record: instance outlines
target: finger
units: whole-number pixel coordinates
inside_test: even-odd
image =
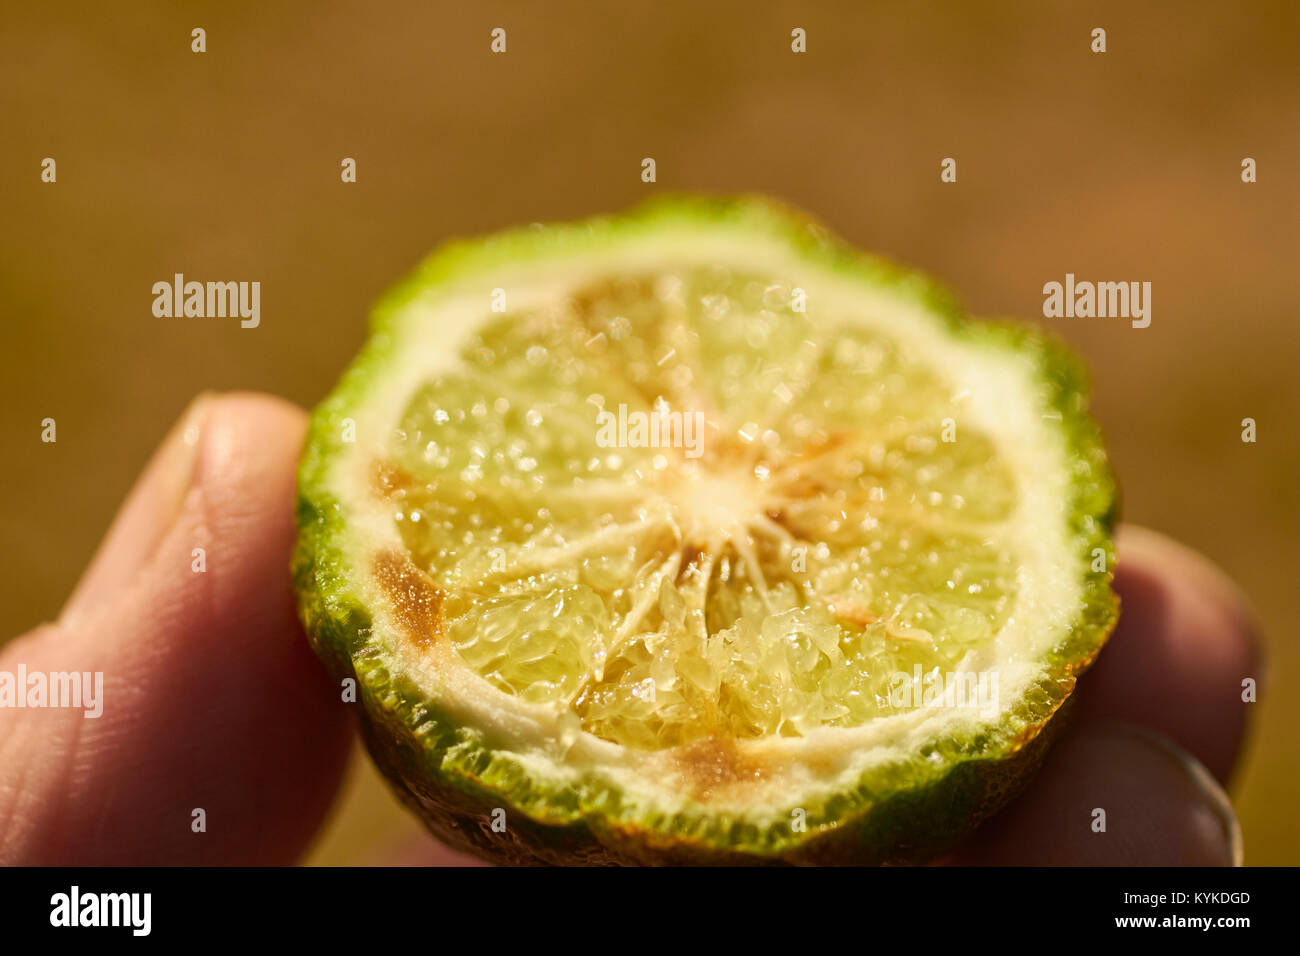
[[[440,843],[423,829],[414,830],[391,843],[386,849],[373,855],[373,865],[416,867],[442,867],[487,866],[486,862],[475,856],[453,850]]]
[[[192,482],[201,423],[215,396],[204,394],[195,399],[174,425],[154,454],[124,502],[99,548],[60,614],[60,622],[69,625],[124,589],[155,550],[180,511]]]
[[[85,708],[34,706],[0,709],[0,861],[8,863],[144,864],[149,863],[289,863],[298,858],[324,816],[341,777],[351,736],[349,717],[307,644],[297,623],[288,567],[294,532],[295,469],[306,425],[303,412],[279,400],[251,395],[234,395],[200,401],[166,440],[131,495],[60,620],[10,644],[0,656],[0,674],[102,673],[101,717],[88,716]]]
[[[1242,852],[1240,831],[1225,793],[1202,765],[1175,745],[1145,729],[1121,723],[1100,722],[1079,724],[1049,753],[1041,772],[1025,795],[988,822],[948,862],[964,865],[1052,865],[1211,866],[1240,865]]]
[[[1089,673],[1079,682],[1079,705],[1082,715],[1118,719],[1150,727],[1174,741],[1201,761],[1219,781],[1226,782],[1232,773],[1252,704],[1243,700],[1243,680],[1258,681],[1263,664],[1257,626],[1244,597],[1223,573],[1196,552],[1152,531],[1128,525],[1121,530],[1116,585],[1122,608],[1118,627]]]

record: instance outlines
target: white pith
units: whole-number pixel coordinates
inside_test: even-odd
[[[494,288],[507,289],[512,310],[546,303],[601,275],[716,264],[784,278],[806,290],[809,302],[846,314],[917,346],[951,386],[968,419],[991,438],[1019,481],[1019,507],[1002,531],[1020,559],[1015,603],[1002,630],[980,651],[966,655],[958,670],[997,672],[1000,707],[1012,707],[1043,671],[1042,658],[1069,630],[1081,606],[1086,569],[1071,547],[1068,532],[1070,494],[1069,453],[1057,414],[1046,406],[1039,372],[1027,354],[955,337],[941,320],[901,294],[865,285],[796,253],[776,239],[731,228],[694,225],[685,228],[662,226],[600,246],[584,245],[579,255],[561,250],[504,268],[463,275],[408,304],[388,331],[396,340],[383,376],[370,382],[361,404],[347,410],[356,423],[356,441],[331,461],[328,483],[347,511],[342,552],[351,560],[404,547],[390,511],[376,505],[372,464],[384,455],[390,434],[414,392],[436,372],[457,366],[461,343],[490,315],[486,307]],[[554,710],[498,691],[444,647],[416,648],[400,637],[386,592],[374,583],[363,559],[348,577],[362,584],[361,602],[374,613],[374,640],[426,697],[467,725],[481,729],[493,745],[540,779],[562,780],[588,773],[602,774],[631,802],[669,814],[691,800],[672,750],[633,751],[571,726],[561,736]],[[735,741],[737,751],[764,767],[762,778],[716,789],[707,800],[716,811],[790,815],[788,810],[848,789],[875,763],[914,757],[926,742],[993,719],[966,710],[935,706],[874,720],[857,727],[823,727],[800,736]]]

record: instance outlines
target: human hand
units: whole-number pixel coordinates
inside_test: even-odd
[[[103,671],[103,716],[87,720],[80,709],[0,708],[0,864],[289,864],[298,860],[314,838],[340,785],[353,737],[352,716],[308,646],[297,620],[288,567],[294,532],[295,471],[307,420],[301,409],[265,395],[202,397],[182,417],[146,468],[57,621],[37,628],[0,649],[0,672]],[[1240,861],[1240,835],[1221,785],[1232,771],[1247,719],[1240,681],[1259,676],[1260,654],[1250,613],[1232,584],[1201,557],[1152,532],[1129,527],[1120,534],[1117,585],[1124,607],[1119,627],[1091,672],[1081,680],[1076,718],[1026,793],[948,859],[956,863],[1226,864]],[[420,847],[401,862],[458,863],[468,859],[445,849]],[[1107,832],[1092,832],[1093,808],[1107,810]],[[207,817],[205,833],[190,827],[197,808]],[[204,550],[205,571],[193,571],[196,547]]]

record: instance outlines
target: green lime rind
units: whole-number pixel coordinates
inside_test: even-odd
[[[573,782],[527,775],[511,753],[432,705],[404,675],[394,672],[370,633],[373,621],[351,581],[352,569],[342,544],[347,511],[328,485],[329,464],[345,451],[342,422],[372,388],[383,388],[384,370],[398,344],[395,325],[406,306],[464,275],[544,257],[571,256],[663,229],[724,226],[777,238],[809,261],[876,289],[892,291],[944,319],[952,335],[989,348],[1029,353],[1038,369],[1044,408],[1057,412],[1073,468],[1070,531],[1082,567],[1102,548],[1111,570],[1118,497],[1097,426],[1087,414],[1086,374],[1064,345],[1029,325],[971,321],[948,293],[927,277],[861,253],[803,217],[765,199],[673,197],[648,202],[625,214],[568,225],[516,229],[483,239],[444,245],[380,300],[373,313],[371,338],[334,390],[313,414],[299,474],[298,530],[292,570],[302,619],[313,647],[338,679],[355,678],[363,708],[363,729],[372,754],[400,795],[445,842],[495,859],[514,862],[869,863],[923,859],[950,846],[1010,799],[1031,775],[1060,720],[1052,720],[1113,629],[1119,611],[1109,572],[1084,575],[1082,604],[1071,632],[1046,656],[1047,671],[997,724],[936,739],[916,756],[869,769],[856,785],[804,809],[804,830],[797,830],[787,807],[766,807],[752,819],[689,802],[674,813],[651,812],[593,773]],[[507,810],[507,832],[495,833],[486,826],[494,808]]]

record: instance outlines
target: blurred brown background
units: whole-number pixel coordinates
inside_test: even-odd
[[[1300,678],[1297,519],[1300,326],[1296,314],[1300,207],[1300,7],[1293,0],[1235,3],[643,3],[250,3],[20,4],[4,0],[0,32],[0,405],[0,566],[7,635],[54,616],[149,452],[197,389],[274,391],[309,407],[321,398],[362,341],[368,303],[442,238],[621,208],[660,189],[771,193],[807,210],[859,244],[939,276],[977,313],[1041,317],[1043,283],[1064,278],[1153,281],[1153,324],[1143,331],[1106,319],[1051,320],[1091,364],[1097,409],[1125,490],[1125,517],[1179,536],[1226,567],[1255,601],[1270,641],[1271,669],[1235,798],[1251,864],[1300,863],[1298,701],[1288,688]],[[422,839],[361,760],[315,862],[366,861],[389,845]],[[150,286],[177,271],[196,279],[262,281],[262,327],[243,331],[234,320],[154,319]],[[508,53],[490,54],[489,31],[507,28]],[[940,184],[939,161],[957,158],[958,183]],[[639,182],[643,156],[658,160],[658,184]],[[340,183],[342,157],[358,159],[358,183]],[[44,156],[58,160],[57,185],[39,182]],[[41,444],[40,421],[57,418],[58,444]],[[790,30],[807,29],[808,53],[790,53]],[[1258,444],[1240,442],[1242,418],[1258,420]],[[1089,32],[1108,30],[1108,53],[1091,54]],[[1240,182],[1244,156],[1258,160],[1258,184]],[[192,27],[207,29],[207,53],[190,52]]]

